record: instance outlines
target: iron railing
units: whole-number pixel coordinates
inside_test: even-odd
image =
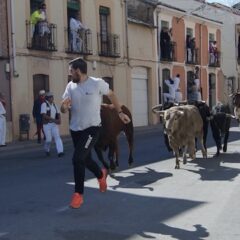
[[[209,66],[212,67],[220,67],[220,62],[221,52],[217,51],[216,52],[210,53],[209,54]]]
[[[27,47],[29,49],[39,50],[46,51],[57,51],[57,25],[55,24],[50,23],[46,22],[42,22],[34,25],[29,21],[27,19],[26,23],[26,27]]]
[[[120,57],[120,39],[119,35],[115,34],[106,34],[98,33],[98,44],[99,54],[100,56],[111,57],[116,57],[114,58]]]
[[[186,51],[186,64],[191,64],[198,65],[200,61],[199,60],[199,49],[195,48],[193,49],[187,48]]]
[[[64,31],[66,31],[67,43],[66,52],[69,53],[75,53],[85,55],[91,55],[92,53],[92,33],[90,29],[83,29],[77,32],[74,32],[69,29],[71,28],[68,28]]]
[[[169,46],[165,47],[166,48],[161,49],[160,60],[162,61],[166,61],[171,62],[176,61],[176,52],[177,46],[176,42],[172,42],[174,41],[170,42]]]

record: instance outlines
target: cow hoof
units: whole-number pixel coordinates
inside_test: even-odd
[[[223,152],[227,152],[227,147],[224,146],[223,148]]]
[[[179,169],[180,167],[181,166],[177,165],[176,164],[175,169]]]

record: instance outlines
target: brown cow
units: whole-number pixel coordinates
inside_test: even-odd
[[[100,134],[99,139],[95,146],[95,150],[99,159],[102,163],[106,169],[115,170],[118,165],[119,167],[118,159],[119,155],[118,146],[118,139],[119,134],[123,131],[127,137],[129,149],[129,154],[128,163],[130,166],[133,162],[133,155],[132,157],[133,149],[133,139],[134,131],[132,119],[132,116],[128,108],[124,105],[121,107],[123,112],[128,115],[131,120],[131,122],[127,124],[124,124],[119,117],[117,112],[112,105],[103,104],[101,110],[101,118],[102,128]],[[108,157],[110,162],[110,166],[104,159],[102,152],[103,150],[105,151],[109,149]],[[116,160],[114,162],[114,155]]]
[[[165,130],[168,136],[170,146],[173,150],[175,154],[176,159],[176,163],[175,168],[178,169],[180,168],[179,159],[179,148],[184,148],[183,159],[183,163],[186,164],[186,156],[187,150],[189,150],[189,154],[192,159],[195,159],[195,138],[199,139],[201,145],[203,157],[207,158],[206,157],[206,150],[203,143],[203,121],[197,107],[190,105],[186,105],[182,106],[175,106],[169,109],[162,111],[157,112],[153,107],[154,112],[158,113],[163,116],[165,126]]]

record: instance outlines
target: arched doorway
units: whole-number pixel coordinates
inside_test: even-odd
[[[162,71],[162,85],[161,83],[162,87],[163,93],[169,93],[169,89],[167,85],[165,84],[165,80],[170,79],[170,70],[166,68],[165,67]]]
[[[33,75],[33,95],[35,100],[38,97],[39,91],[43,89],[44,90],[47,92],[48,90],[49,92],[49,77],[48,75],[40,74],[37,74]]]
[[[216,105],[216,75],[212,73],[210,73],[209,76],[209,107],[212,108],[212,106]]]
[[[194,72],[192,71],[188,71],[187,74],[187,99],[189,100],[190,93],[191,93],[194,80]]]
[[[148,125],[148,80],[147,69],[143,67],[136,67],[132,69],[131,77],[132,75],[132,110],[133,122],[134,126],[144,126]]]

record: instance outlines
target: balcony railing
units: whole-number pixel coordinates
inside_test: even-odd
[[[98,33],[98,43],[99,55],[102,56],[109,57],[113,57],[115,58],[120,57],[120,40],[119,35],[115,34],[104,34]]]
[[[209,53],[209,66],[212,67],[220,67],[220,62],[221,52],[217,51],[214,53]]]
[[[170,42],[169,47],[168,45],[165,47],[161,49],[161,53],[160,58],[161,61],[167,61],[169,62],[176,61],[176,50],[177,46],[176,42]]]
[[[199,50],[196,48],[192,49],[188,48],[186,50],[186,64],[189,64],[198,65],[200,61],[199,60]]]
[[[45,22],[42,22],[38,24],[34,25],[29,21],[26,21],[26,26],[27,44],[27,48],[30,49],[46,51],[57,51],[57,26],[54,24],[49,23]]]
[[[90,29],[83,29],[77,32],[71,32],[70,28],[66,29],[66,33],[68,45],[66,49],[66,52],[71,53],[73,53],[85,55],[91,55],[92,53],[92,33]]]

